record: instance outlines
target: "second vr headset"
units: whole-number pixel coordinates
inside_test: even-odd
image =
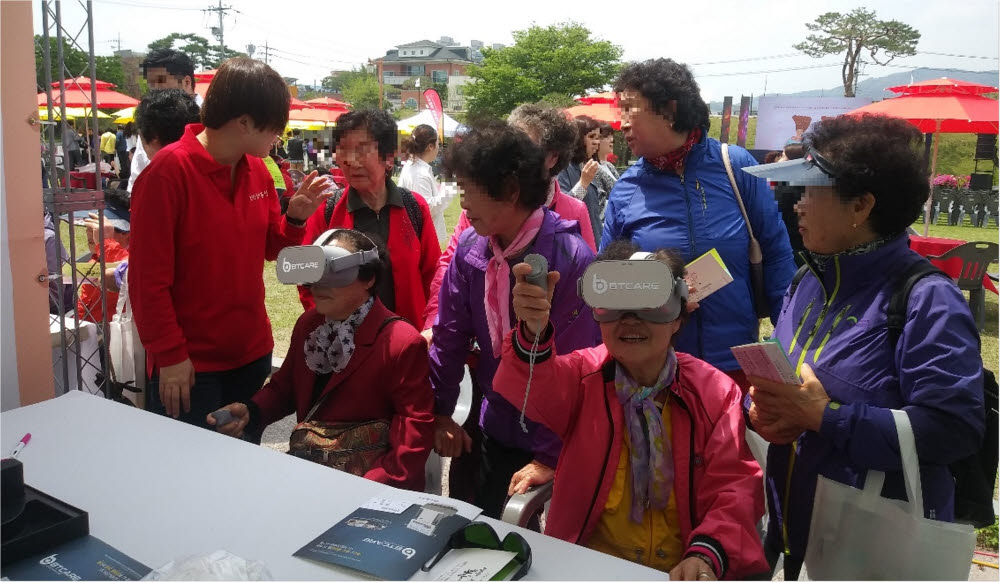
[[[319,236],[313,244],[286,247],[279,252],[276,264],[277,278],[281,283],[291,285],[316,286],[340,288],[352,284],[357,278],[360,266],[379,260],[378,246],[366,236],[375,248],[353,252],[338,246],[330,245],[339,229],[331,229]]]
[[[596,261],[587,267],[583,275],[577,282],[577,293],[591,307],[594,319],[599,322],[609,322],[619,320],[627,314],[632,314],[641,319],[655,323],[666,323],[676,320],[680,315],[688,296],[688,286],[682,278],[674,277],[668,265],[656,259],[652,253],[640,252],[632,255],[629,260],[608,260]]]

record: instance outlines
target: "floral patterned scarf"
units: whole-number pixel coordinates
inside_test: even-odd
[[[672,347],[668,352],[666,363],[655,385],[651,387],[642,387],[626,373],[620,364],[616,366],[615,387],[618,399],[623,408],[630,444],[630,461],[632,477],[632,504],[630,518],[637,523],[641,523],[647,506],[662,510],[667,507],[674,480],[674,470],[671,444],[666,437],[662,415],[655,402],[656,396],[673,383],[677,368],[677,356]]]
[[[676,149],[661,156],[647,158],[648,162],[661,171],[669,171],[679,174],[681,169],[684,165],[687,156],[694,145],[701,139],[702,131],[700,127],[696,127],[689,132],[688,136],[683,145]]]

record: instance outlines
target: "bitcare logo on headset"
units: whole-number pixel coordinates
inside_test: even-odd
[[[637,290],[644,290],[657,291],[661,288],[660,283],[647,281],[608,281],[595,275],[592,281],[593,291],[598,294],[603,294],[608,291]]]
[[[294,270],[314,269],[319,267],[319,262],[294,263],[290,262],[287,257],[282,259],[282,268],[283,272],[288,273]]]

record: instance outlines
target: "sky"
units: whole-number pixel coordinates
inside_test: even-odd
[[[875,78],[917,66],[981,71],[998,69],[1000,15],[997,0],[864,0],[761,0],[753,2],[735,0],[628,2],[582,0],[572,4],[529,0],[505,0],[501,2],[348,2],[317,0],[223,0],[222,5],[232,7],[224,18],[225,44],[245,52],[249,43],[258,46],[256,57],[261,58],[265,42],[274,51],[270,63],[282,76],[298,78],[301,84],[317,83],[332,70],[351,69],[403,43],[449,36],[465,47],[473,39],[491,43],[513,44],[512,31],[573,20],[586,26],[594,37],[620,45],[626,62],[664,56],[691,65],[706,101],[721,100],[724,95],[777,94],[841,86],[840,58],[833,56],[815,59],[795,51],[791,46],[807,37],[806,23],[828,11],[847,12],[861,5],[875,11],[879,19],[898,19],[921,32],[916,56],[893,60],[890,67],[868,65],[864,74]],[[219,6],[219,0],[93,0],[95,53],[108,56],[119,47],[145,53],[148,43],[174,32],[199,34],[214,43],[210,27],[219,26],[217,13],[202,10]],[[75,32],[86,22],[79,0],[65,0],[62,4],[63,26]],[[35,34],[42,33],[41,1],[33,1]],[[86,29],[79,38],[86,48]]]

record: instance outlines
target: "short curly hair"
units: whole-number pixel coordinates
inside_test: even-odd
[[[544,174],[544,151],[532,141],[525,132],[500,121],[490,121],[474,127],[464,135],[462,141],[453,144],[447,151],[444,162],[445,168],[456,176],[482,186],[491,198],[498,201],[509,200],[518,191],[518,203],[522,208],[533,210],[545,203],[550,181]]]
[[[686,132],[696,127],[707,129],[710,125],[708,106],[702,98],[699,87],[689,67],[669,59],[660,58],[629,64],[623,68],[614,84],[614,90],[617,94],[627,90],[636,91],[649,100],[656,113],[666,116],[672,116],[675,131]],[[676,114],[671,114],[670,102],[676,102]]]
[[[333,131],[333,142],[335,149],[342,138],[347,132],[359,129],[367,130],[372,136],[376,142],[380,159],[396,153],[398,145],[398,131],[396,122],[392,115],[385,111],[370,108],[360,110],[350,111],[340,116]]]
[[[535,104],[523,104],[514,109],[508,117],[507,122],[528,132],[538,135],[541,143],[537,144],[547,153],[556,153],[558,157],[556,164],[549,171],[550,177],[554,177],[567,167],[577,143],[577,131],[575,126],[561,109]]]
[[[881,236],[894,236],[901,233],[918,218],[929,193],[928,174],[923,150],[924,140],[919,130],[905,120],[880,115],[840,116],[823,120],[803,137],[807,150],[816,150],[831,163],[835,178],[835,191],[846,201],[871,193],[876,200],[870,218],[873,230]]]
[[[592,131],[601,127],[598,121],[588,116],[578,116],[573,121],[577,129],[577,136],[576,147],[571,161],[577,164],[582,163],[590,159],[587,155],[586,148],[586,136]]]

